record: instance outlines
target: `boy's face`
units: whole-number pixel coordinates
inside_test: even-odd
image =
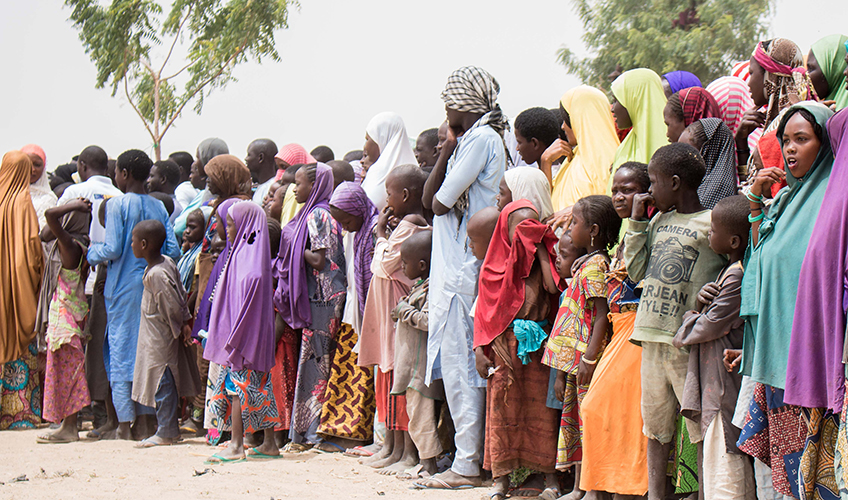
[[[529,140],[520,133],[518,129],[515,129],[514,133],[517,144],[517,150],[524,162],[530,165],[539,161],[544,150],[545,149],[540,148],[540,142],[536,139]]]
[[[203,174],[203,169],[200,164],[199,159],[195,160],[191,167],[189,178],[189,180],[195,189],[204,189],[206,186],[206,179]]]
[[[129,176],[129,171],[122,169],[116,167],[115,184],[118,189],[125,193],[127,186],[127,180]]]
[[[438,155],[436,145],[428,143],[427,138],[423,136],[419,136],[416,141],[416,144],[414,149],[414,153],[420,167],[430,167],[435,165]]]
[[[713,217],[711,220],[711,225],[709,237],[709,246],[716,254],[723,255],[728,255],[734,250],[733,243],[734,238],[739,238],[731,233]]]
[[[512,197],[512,193],[507,184],[505,178],[502,178],[499,188],[499,193],[497,196],[497,207],[499,211],[503,210],[505,206],[513,201]]]
[[[421,262],[417,260],[412,256],[402,250],[401,253],[401,265],[403,274],[410,280],[416,280],[422,277],[422,269]]]
[[[390,174],[386,181],[386,188],[387,196],[386,205],[396,214],[403,213],[405,206],[405,192],[397,176]]]
[[[186,222],[186,229],[184,235],[185,240],[191,243],[195,243],[201,241],[204,235],[205,223],[205,219],[201,212],[197,211],[189,215]]]
[[[136,258],[145,258],[146,242],[139,234],[137,230],[133,230],[131,234],[131,247],[133,254]]]
[[[469,245],[475,258],[482,261],[485,260],[486,255],[490,241],[485,239],[484,237],[476,232],[468,232]]]
[[[657,168],[649,163],[648,172],[651,183],[649,191],[654,200],[654,205],[660,212],[666,212],[673,208],[675,203],[674,195],[675,191],[674,186],[674,179],[668,177]]]
[[[642,191],[634,173],[628,169],[620,169],[615,173],[611,190],[611,195],[614,207],[618,216],[623,219],[629,218],[632,213],[632,204],[634,196]]]
[[[164,187],[166,182],[164,177],[161,174],[158,166],[153,165],[150,170],[149,176],[146,182],[147,186],[147,189],[149,193],[161,191]]]

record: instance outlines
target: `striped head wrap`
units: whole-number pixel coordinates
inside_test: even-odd
[[[765,94],[769,101],[767,112],[766,122],[769,123],[775,119],[780,111],[790,105],[789,95],[800,96],[801,89],[804,88],[805,82],[804,77],[805,73],[803,55],[799,47],[792,41],[782,38],[776,38],[769,41],[759,42],[751,56],[765,70],[764,83]]]

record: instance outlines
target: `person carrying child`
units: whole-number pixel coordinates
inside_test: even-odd
[[[144,291],[141,302],[141,318],[133,381],[133,400],[146,407],[156,407],[157,430],[154,435],[138,443],[136,448],[145,448],[174,444],[180,437],[179,423],[180,397],[190,397],[200,393],[201,384],[194,353],[188,346],[192,330],[188,322],[191,317],[186,302],[186,297],[176,265],[173,260],[160,254],[166,235],[166,229],[160,221],[146,220],[137,223],[132,233],[132,252],[138,258],[143,258],[149,264],[144,274]]]
[[[195,210],[187,216],[186,225],[186,229],[183,236],[182,254],[177,264],[184,290],[188,294],[196,292],[194,284],[197,258],[202,249],[202,244],[205,233],[205,229],[213,209],[209,206],[205,206]]]

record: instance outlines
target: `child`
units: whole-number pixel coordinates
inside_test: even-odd
[[[515,119],[515,137],[517,144],[517,150],[524,162],[529,165],[539,162],[546,149],[558,138],[559,126],[555,115],[548,108],[534,107],[521,112]]]
[[[195,276],[195,266],[197,258],[202,248],[202,243],[205,232],[205,228],[212,211],[211,207],[206,206],[196,210],[189,214],[186,220],[186,229],[183,235],[182,255],[177,264],[184,290],[187,294],[191,294],[194,289],[193,283]]]
[[[297,201],[295,194],[295,177],[298,170],[305,165],[301,164],[294,164],[287,168],[281,179],[283,183],[279,189],[284,191],[281,207],[281,214],[280,219],[283,226],[293,219],[300,209],[302,208],[303,204]]]
[[[148,194],[160,193],[171,200],[172,207],[169,212],[171,222],[175,221],[182,211],[184,206],[177,199],[175,192],[180,183],[182,173],[179,165],[171,159],[166,159],[154,163],[150,170],[146,184]],[[166,201],[162,200],[166,205],[166,209],[168,205]]]
[[[47,352],[43,414],[44,419],[61,425],[57,431],[37,437],[39,443],[65,443],[79,440],[77,425],[77,417],[79,410],[91,403],[89,390],[85,375],[85,356],[82,343],[83,327],[89,309],[84,290],[89,268],[85,258],[88,240],[87,236],[90,220],[91,203],[85,199],[77,199],[60,206],[47,209],[44,214],[46,222],[56,239],[55,247],[61,262],[55,289],[49,308],[46,336]]]
[[[438,146],[439,141],[438,134],[438,129],[433,128],[422,131],[417,138],[415,146],[413,151],[420,167],[429,174],[435,165],[439,157]]]
[[[714,283],[707,284],[712,289],[717,288],[717,294],[710,293],[711,299],[706,300],[703,292],[698,299],[704,307],[686,312],[682,325],[673,340],[674,348],[689,347],[689,365],[681,406],[683,415],[700,423],[700,434],[691,434],[693,441],[703,441],[702,482],[704,497],[743,500],[754,497],[753,471],[749,459],[735,447],[741,431],[731,423],[741,383],[741,376],[736,370],[728,371],[723,364],[725,349],[738,349],[742,347],[744,321],[740,318],[741,290],[743,271],[742,261],[747,245],[750,228],[749,217],[749,203],[746,197],[741,195],[721,199],[711,213],[710,247],[716,254],[729,256],[730,261]]]
[[[531,202],[538,211],[540,220],[545,221],[553,212],[553,207],[550,195],[550,183],[543,173],[539,169],[532,167],[515,167],[506,172],[500,184],[498,199],[498,209],[502,210],[506,205],[514,200],[526,199]]]
[[[117,158],[115,183],[126,194],[110,199],[106,212],[106,237],[103,243],[92,243],[88,251],[89,265],[107,264],[107,275],[104,292],[107,314],[107,333],[104,345],[104,358],[118,420],[117,438],[122,439],[132,439],[130,426],[139,410],[144,413],[149,428],[143,434],[152,434],[153,430],[148,417],[152,415],[152,408],[137,408],[131,398],[132,384],[141,311],[139,305],[142,299],[145,261],[134,256],[131,249],[131,231],[141,220],[156,219],[165,226],[167,234],[163,254],[175,259],[179,257],[179,249],[164,207],[161,202],[145,194],[145,184],[153,161],[143,152],[138,150],[128,150]],[[115,429],[103,429],[105,437],[112,437],[111,432]]]
[[[222,272],[216,284],[209,323],[208,339],[204,348],[204,358],[221,366],[214,390],[208,406],[218,419],[219,432],[230,426],[232,430],[232,438],[228,447],[210,458],[211,464],[239,461],[245,458],[244,434],[265,431],[263,444],[251,449],[248,457],[262,459],[280,456],[274,437],[274,427],[280,422],[271,384],[270,370],[274,364],[274,312],[272,300],[272,278],[268,271],[271,267],[266,215],[258,205],[249,201],[233,203],[226,215],[219,208],[218,215],[227,219],[227,234],[230,250]]]
[[[422,194],[427,175],[416,165],[402,165],[395,168],[389,173],[385,183],[386,207],[380,214],[375,229],[377,237],[371,269],[373,275],[364,312],[358,365],[364,367],[379,366],[376,376],[377,413],[388,430],[383,449],[365,462],[375,468],[388,467],[387,473],[393,475],[417,464],[415,448],[408,433],[407,403],[403,395],[397,396],[391,395],[395,353],[395,328],[391,318],[391,312],[403,296],[408,295],[413,282],[404,275],[401,268],[400,247],[404,240],[419,232],[429,230],[429,226],[423,215]],[[397,226],[390,232],[389,223],[390,217],[398,220]]]
[[[327,165],[331,167],[333,172],[333,180],[334,184],[333,187],[334,191],[343,182],[353,182],[355,178],[353,167],[347,161],[341,160],[332,160]]]
[[[394,378],[391,395],[405,395],[409,417],[409,434],[418,452],[421,469],[415,476],[437,474],[436,459],[444,451],[438,437],[435,401],[444,399],[444,390],[441,381],[434,381],[429,387],[424,383],[427,351],[428,321],[428,289],[432,240],[432,231],[423,231],[410,236],[401,245],[401,270],[407,278],[415,283],[407,296],[401,299],[392,311],[392,318],[396,323]]]
[[[580,199],[572,208],[571,237],[575,246],[586,250],[587,255],[582,258],[560,306],[542,362],[547,365],[558,370],[555,391],[558,399],[563,400],[563,408],[556,464],[557,470],[564,470],[570,466],[575,465],[575,486],[569,498],[581,498],[583,493],[579,486],[582,456],[582,421],[580,415],[580,407],[588,389],[598,360],[606,343],[609,329],[607,294],[605,274],[609,269],[609,258],[607,252],[617,243],[620,226],[620,220],[609,197],[600,195],[593,195]]]
[[[648,438],[648,458],[649,498],[665,498],[666,472],[670,446],[676,427],[677,407],[682,399],[689,355],[687,350],[674,348],[671,341],[681,324],[685,312],[696,307],[697,294],[703,285],[715,279],[727,261],[709,248],[710,212],[701,205],[697,192],[706,170],[704,162],[697,150],[687,144],[677,143],[660,147],[650,160],[648,171],[651,182],[649,193],[635,195],[629,227],[625,240],[624,258],[629,277],[635,282],[642,281],[642,292],[631,341],[642,346],[642,365],[641,372],[643,432]],[[649,204],[662,212],[649,221],[646,216]],[[700,430],[687,419],[686,425],[691,434],[698,435]]]
[[[154,220],[146,220],[138,223],[132,231],[132,252],[138,258],[143,258],[148,264],[144,277],[144,291],[141,302],[141,316],[133,382],[133,400],[144,406],[156,408],[157,430],[154,435],[138,443],[136,448],[146,448],[172,444],[178,440],[180,434],[178,421],[180,397],[189,397],[200,393],[200,382],[193,354],[187,346],[192,331],[188,323],[191,316],[186,305],[186,298],[176,265],[170,258],[162,256],[161,251],[167,233],[161,222]]]
[[[554,280],[554,249],[557,239],[550,227],[540,222],[537,210],[528,200],[522,199],[509,204],[501,211],[480,272],[479,291],[475,312],[474,347],[478,374],[487,380],[486,417],[484,468],[492,471],[495,487],[489,498],[503,500],[508,494],[511,473],[522,466],[545,474],[545,488],[541,497],[552,500],[559,497],[555,466],[556,456],[557,412],[545,405],[550,372],[541,362],[543,345],[548,335],[545,331],[558,289]],[[475,250],[486,246],[487,241],[474,241]]]

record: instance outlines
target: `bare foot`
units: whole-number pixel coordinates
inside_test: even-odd
[[[544,484],[545,488],[539,496],[540,500],[556,500],[560,496],[559,483],[556,473],[546,473],[544,476]]]
[[[135,445],[135,448],[150,448],[160,446],[169,446],[175,443],[178,440],[175,438],[163,438],[159,436],[154,434],[154,435],[141,441]]]
[[[343,453],[347,456],[356,457],[368,457],[372,456],[377,453],[382,449],[382,445],[375,443],[365,446],[357,446],[353,448],[349,448]]]
[[[90,439],[102,439],[107,440],[112,439],[116,439],[116,432],[118,425],[118,421],[107,420],[107,422],[102,426],[87,433],[86,437]]]
[[[575,489],[571,492],[559,498],[558,500],[581,500],[587,493],[575,486]]]
[[[116,434],[114,439],[123,440],[132,440],[132,433],[131,428],[129,422],[120,422],[116,430]],[[104,437],[105,440],[109,438]]]
[[[493,490],[483,497],[483,500],[505,500],[509,490],[509,475],[506,475],[493,479]]]
[[[39,443],[51,444],[58,443],[66,443],[79,441],[79,434],[77,428],[77,419],[66,418],[55,432],[39,435],[37,439]]]
[[[464,489],[482,486],[482,479],[478,476],[463,476],[456,473],[449,469],[442,473],[433,476],[429,478],[419,480],[414,483],[414,487],[426,489]]]
[[[279,456],[281,451],[277,448],[275,440],[271,439],[269,443],[267,439],[262,445],[253,448],[255,451],[267,456]]]
[[[360,464],[365,465],[370,465],[378,461],[383,460],[390,456],[392,451],[392,447],[388,445],[383,445],[377,453],[369,457],[363,457],[358,460]]]
[[[245,458],[245,452],[243,444],[238,444],[231,440],[228,446],[217,453],[218,457],[228,460],[234,460],[241,459]],[[279,451],[276,453],[279,454]]]
[[[413,463],[402,461],[396,463],[381,469],[377,471],[379,474],[389,476],[395,476],[416,465],[413,460]]]

